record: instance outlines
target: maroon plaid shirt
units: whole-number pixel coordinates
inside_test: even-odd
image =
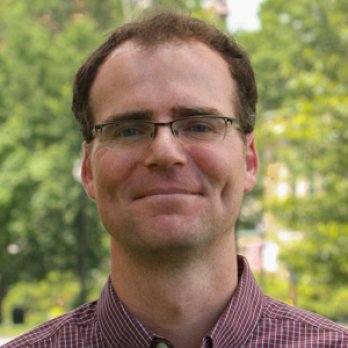
[[[317,347],[348,348],[348,331],[328,320],[311,313],[298,309],[263,295],[255,281],[245,259],[239,256],[239,284],[229,304],[211,331],[202,340],[201,348],[242,348],[291,347]],[[110,280],[108,280],[98,301],[86,304],[60,317],[50,321],[6,344],[3,348],[99,348],[103,347],[132,348],[159,348],[172,347],[169,342],[146,329],[139,321],[134,318],[121,302],[113,290]]]

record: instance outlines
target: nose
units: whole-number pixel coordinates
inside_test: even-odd
[[[151,124],[154,126],[154,130],[152,134],[152,139],[154,139],[156,137],[158,130],[159,127],[169,127],[174,137],[177,137],[177,134],[173,127],[173,122],[155,122]]]
[[[174,166],[180,165],[184,165],[187,161],[187,154],[184,148],[175,136],[171,128],[172,127],[158,127],[154,137],[147,151],[145,159],[145,165],[149,167],[156,167],[164,169],[168,169]]]

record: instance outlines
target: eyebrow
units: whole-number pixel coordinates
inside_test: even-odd
[[[150,120],[152,117],[154,113],[150,110],[131,110],[129,111],[113,114],[107,117],[103,122],[104,123],[110,123],[116,121],[124,120],[139,119]]]
[[[222,116],[222,113],[217,110],[216,108],[206,107],[189,107],[179,106],[171,109],[171,114],[172,112],[173,117],[177,118],[191,116],[211,115]]]
[[[173,118],[179,118],[191,116],[210,115],[222,116],[222,113],[215,108],[209,107],[195,107],[177,106],[170,109],[170,113]],[[152,120],[155,113],[150,110],[131,110],[129,111],[123,112],[110,115],[105,119],[103,123],[110,123],[115,121],[139,119],[140,120]]]

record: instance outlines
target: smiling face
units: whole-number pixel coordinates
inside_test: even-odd
[[[169,127],[159,127],[156,137],[149,146],[121,148],[100,141],[97,135],[92,144],[86,145],[82,169],[82,177],[86,191],[95,201],[104,226],[118,245],[128,250],[151,251],[163,249],[209,247],[213,241],[233,232],[244,192],[253,189],[257,167],[257,161],[252,134],[247,135],[245,143],[237,130],[229,126],[224,141],[182,145],[173,135]],[[236,117],[236,86],[230,74],[227,63],[214,51],[204,44],[196,41],[166,43],[150,50],[141,47],[131,41],[127,41],[115,50],[101,67],[90,91],[90,105],[96,124],[132,117],[148,119],[158,122],[167,122],[174,119],[203,113]]]

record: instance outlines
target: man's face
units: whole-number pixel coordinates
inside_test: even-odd
[[[252,135],[248,135],[245,143],[237,130],[229,126],[228,133],[223,141],[183,145],[173,135],[169,127],[159,127],[156,137],[149,145],[139,149],[132,146],[121,149],[108,143],[103,143],[97,136],[91,145],[86,145],[82,171],[83,181],[87,192],[95,201],[104,226],[118,245],[131,250],[155,250],[174,248],[193,248],[209,246],[212,242],[233,231],[244,192],[253,189],[257,167],[257,162]],[[231,76],[227,64],[220,55],[201,42],[195,41],[163,44],[151,50],[147,50],[128,40],[112,52],[100,69],[90,91],[90,105],[96,124],[131,116],[144,117],[157,122],[165,122],[199,113],[215,114],[237,117],[236,102],[236,85]]]

